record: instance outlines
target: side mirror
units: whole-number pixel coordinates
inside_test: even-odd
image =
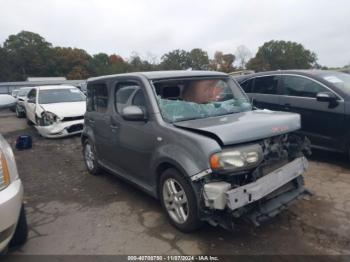
[[[320,102],[334,102],[338,99],[337,98],[333,93],[329,92],[318,92],[316,96],[316,100]]]
[[[1,94],[0,97],[0,109],[4,109],[14,107],[16,103],[16,99],[10,95],[5,94]]]
[[[146,117],[144,112],[140,107],[136,106],[128,106],[124,108],[123,108],[122,112],[122,116],[125,120],[136,121],[142,121],[146,120]]]

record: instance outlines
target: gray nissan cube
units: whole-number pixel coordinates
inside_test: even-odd
[[[82,137],[83,153],[87,169],[92,175],[97,175],[106,170],[125,179],[156,198],[158,198],[171,224],[183,232],[189,232],[198,228],[204,221],[230,229],[239,218],[247,218],[256,225],[274,216],[297,200],[311,194],[304,187],[302,175],[307,168],[307,161],[303,153],[309,153],[309,144],[308,139],[294,132],[300,128],[300,118],[299,114],[261,110],[254,110],[245,94],[236,82],[226,74],[212,71],[157,71],[153,72],[132,73],[106,76],[88,79],[87,84],[87,109]]]

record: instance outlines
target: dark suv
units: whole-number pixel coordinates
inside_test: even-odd
[[[89,172],[95,175],[105,169],[126,179],[153,196],[159,199],[171,223],[180,230],[187,232],[195,229],[205,220],[214,225],[220,224],[225,227],[232,225],[233,219],[243,216],[249,217],[255,224],[275,215],[290,203],[308,193],[304,188],[302,175],[307,167],[307,162],[301,151],[308,150],[305,138],[294,133],[300,126],[300,116],[296,114],[258,110],[252,110],[249,100],[236,82],[226,74],[206,71],[165,71],[123,74],[89,79],[87,83],[87,111],[85,115],[85,125],[82,136],[83,150],[86,165]]]
[[[254,105],[259,108],[298,113],[301,115],[301,128],[300,132],[310,138],[313,147],[332,151],[336,151],[350,154],[350,75],[339,72],[320,70],[282,70],[278,71],[264,72],[238,77],[237,79],[245,91],[253,100]]]

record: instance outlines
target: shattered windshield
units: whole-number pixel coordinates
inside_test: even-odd
[[[218,116],[236,113],[251,110],[251,105],[247,97],[235,83],[231,78],[209,78],[199,79],[195,79],[154,81],[153,84],[156,92],[157,98],[161,113],[164,119],[170,122],[174,122]]]

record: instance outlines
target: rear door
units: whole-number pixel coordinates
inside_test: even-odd
[[[249,95],[253,101],[253,103],[257,108],[264,109],[277,110],[277,111],[281,110],[280,95],[280,77],[279,73],[274,75],[258,76],[251,80],[250,87],[251,92]]]
[[[106,164],[107,157],[111,147],[109,142],[110,138],[109,134],[110,116],[108,110],[109,96],[109,92],[108,87],[106,82],[94,82],[88,84],[87,89],[88,94],[87,99],[87,111],[85,115],[85,123],[93,132],[95,140],[95,149],[97,153],[99,160],[104,164]]]
[[[322,147],[335,150],[340,150],[342,147],[340,140],[342,137],[346,135],[344,127],[345,115],[345,107],[343,99],[337,95],[339,99],[336,106],[332,107],[328,102],[321,102],[316,100],[316,94],[319,92],[334,92],[323,84],[309,77],[298,75],[291,75],[285,74],[282,78],[282,89],[283,95],[280,99],[285,111],[299,113],[301,116],[301,132],[309,137],[314,146]]]

